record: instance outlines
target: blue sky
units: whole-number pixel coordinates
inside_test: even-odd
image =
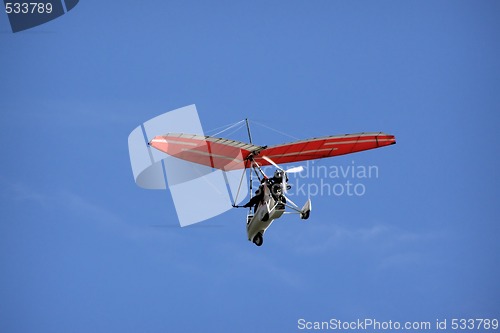
[[[0,139],[4,142],[0,178],[0,332],[255,332],[295,332],[298,318],[314,321],[366,318],[407,321],[500,316],[498,199],[500,76],[500,4],[495,1],[219,1],[211,4],[198,1],[85,1],[63,17],[27,31],[11,34],[6,15],[0,15]],[[365,181],[367,191],[363,197],[319,196],[313,198],[313,211],[307,223],[291,217],[277,221],[267,232],[264,245],[260,249],[246,240],[243,211],[233,210],[193,228],[179,228],[169,192],[141,190],[133,181],[127,149],[127,135],[142,122],[164,112],[195,103],[206,131],[247,117],[301,138],[365,131],[382,131],[397,135],[396,146],[316,162],[321,165],[377,165],[380,177]],[[263,145],[284,142],[290,139],[256,127],[253,141]]]

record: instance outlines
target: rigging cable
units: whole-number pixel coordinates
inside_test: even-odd
[[[299,138],[293,136],[278,130],[253,120],[251,122],[255,124],[273,131],[280,134],[294,139],[295,140],[299,140]]]
[[[241,121],[220,127],[217,128],[213,130],[207,132],[209,132],[214,131],[219,129],[223,127],[224,129],[214,134],[210,135],[211,136],[216,136],[226,131],[239,125],[240,125],[245,122],[245,120],[241,120]]]

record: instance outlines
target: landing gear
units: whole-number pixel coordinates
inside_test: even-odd
[[[309,198],[308,200],[302,208],[300,212],[300,217],[305,220],[309,218],[311,210],[311,201]]]
[[[258,232],[260,233],[257,233],[253,239],[253,243],[258,246],[261,246],[263,243],[263,238],[262,233]]]

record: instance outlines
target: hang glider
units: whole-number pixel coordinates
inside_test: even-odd
[[[208,136],[180,133],[170,133],[154,137],[150,142],[149,145],[167,154],[183,160],[226,171],[249,168],[252,160],[261,166],[270,165],[269,160],[263,157],[271,158],[275,163],[280,164],[330,157],[343,155],[391,145],[396,143],[395,136],[380,132],[372,133],[365,133],[338,135],[314,138],[287,143],[269,147],[255,145],[238,141]]]
[[[246,119],[231,125],[219,133],[246,124],[249,142],[244,142],[204,135],[195,107],[187,106],[167,113],[149,120],[134,130],[129,137],[129,146],[132,168],[136,182],[142,187],[155,189],[166,188],[167,180],[181,226],[197,223],[220,214],[233,207],[238,208],[243,207],[248,208],[246,227],[248,239],[258,246],[263,245],[263,236],[273,221],[285,214],[298,214],[302,220],[309,219],[312,207],[310,197],[301,208],[290,199],[292,185],[287,175],[300,172],[305,169],[300,165],[287,169],[279,165],[337,156],[388,146],[396,143],[395,136],[381,132],[369,132],[319,137],[270,146],[262,146],[253,144],[248,120]],[[262,166],[274,166],[274,173],[268,176]],[[257,191],[253,192],[254,180],[258,187]],[[239,207],[244,199],[249,201]]]

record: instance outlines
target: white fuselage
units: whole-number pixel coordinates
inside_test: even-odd
[[[275,219],[279,218],[283,214],[285,210],[285,206],[274,198],[271,194],[269,189],[267,186],[263,186],[264,194],[262,200],[259,202],[255,212],[251,218],[247,222],[247,230],[248,240],[252,241],[259,232],[262,236]]]

